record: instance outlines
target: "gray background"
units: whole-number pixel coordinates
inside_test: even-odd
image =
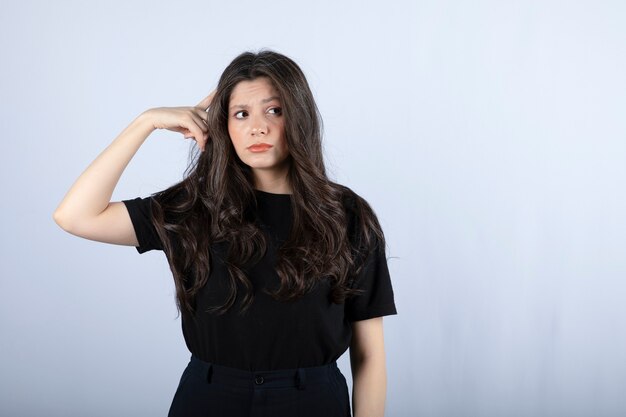
[[[366,197],[377,213],[387,235],[389,262],[399,315],[384,318],[388,371],[387,416],[614,416],[626,414],[626,305],[625,208],[626,152],[626,7],[622,1],[417,1],[413,2],[167,1],[129,2],[3,2],[0,11],[1,175],[0,414],[4,416],[165,416],[188,356],[176,314],[172,277],[161,251],[138,255],[133,247],[109,245],[77,238],[59,229],[51,215],[75,179],[135,116],[149,107],[194,105],[214,88],[224,67],[241,51],[269,47],[298,61],[308,77],[325,122],[325,151],[330,176]],[[176,133],[157,132],[144,144],[123,175],[112,198],[117,201],[150,194],[181,179],[192,143]],[[341,369],[351,382],[347,353],[340,360]]]

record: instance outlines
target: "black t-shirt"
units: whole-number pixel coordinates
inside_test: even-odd
[[[238,290],[236,302],[226,314],[219,316],[204,312],[208,307],[221,305],[229,291],[227,269],[218,253],[212,253],[211,272],[206,284],[196,296],[195,320],[187,320],[182,316],[182,328],[186,344],[191,353],[207,362],[251,371],[270,370],[324,365],[338,359],[349,347],[352,335],[351,322],[382,316],[397,314],[384,247],[379,247],[365,259],[366,264],[353,286],[366,290],[362,294],[346,299],[345,304],[334,304],[329,300],[330,282],[322,279],[311,292],[293,302],[279,302],[261,290],[265,287],[271,290],[278,288],[280,280],[273,267],[276,251],[281,242],[287,239],[292,220],[290,194],[275,194],[255,189],[258,203],[257,217],[267,237],[268,249],[263,259],[248,271],[248,277],[254,285],[254,300],[245,315],[236,314],[242,296]],[[140,254],[152,250],[162,250],[162,244],[150,220],[150,197],[123,200],[128,210],[139,244],[136,248]]]

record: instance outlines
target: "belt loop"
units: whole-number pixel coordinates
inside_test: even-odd
[[[305,389],[306,381],[306,375],[304,369],[300,368],[297,369],[297,374],[296,378],[297,386],[299,390],[303,390]]]
[[[211,363],[209,363],[207,371],[206,379],[209,384],[211,383],[213,367]]]

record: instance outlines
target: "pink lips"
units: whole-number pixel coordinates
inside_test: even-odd
[[[264,143],[257,143],[259,144],[254,144],[248,147],[248,149],[252,152],[262,152],[267,150],[271,148],[273,146],[272,145]]]

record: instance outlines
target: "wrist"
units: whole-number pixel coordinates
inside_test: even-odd
[[[136,118],[136,122],[144,127],[149,129],[152,131],[156,130],[155,122],[153,113],[153,109],[148,109],[143,112]]]

